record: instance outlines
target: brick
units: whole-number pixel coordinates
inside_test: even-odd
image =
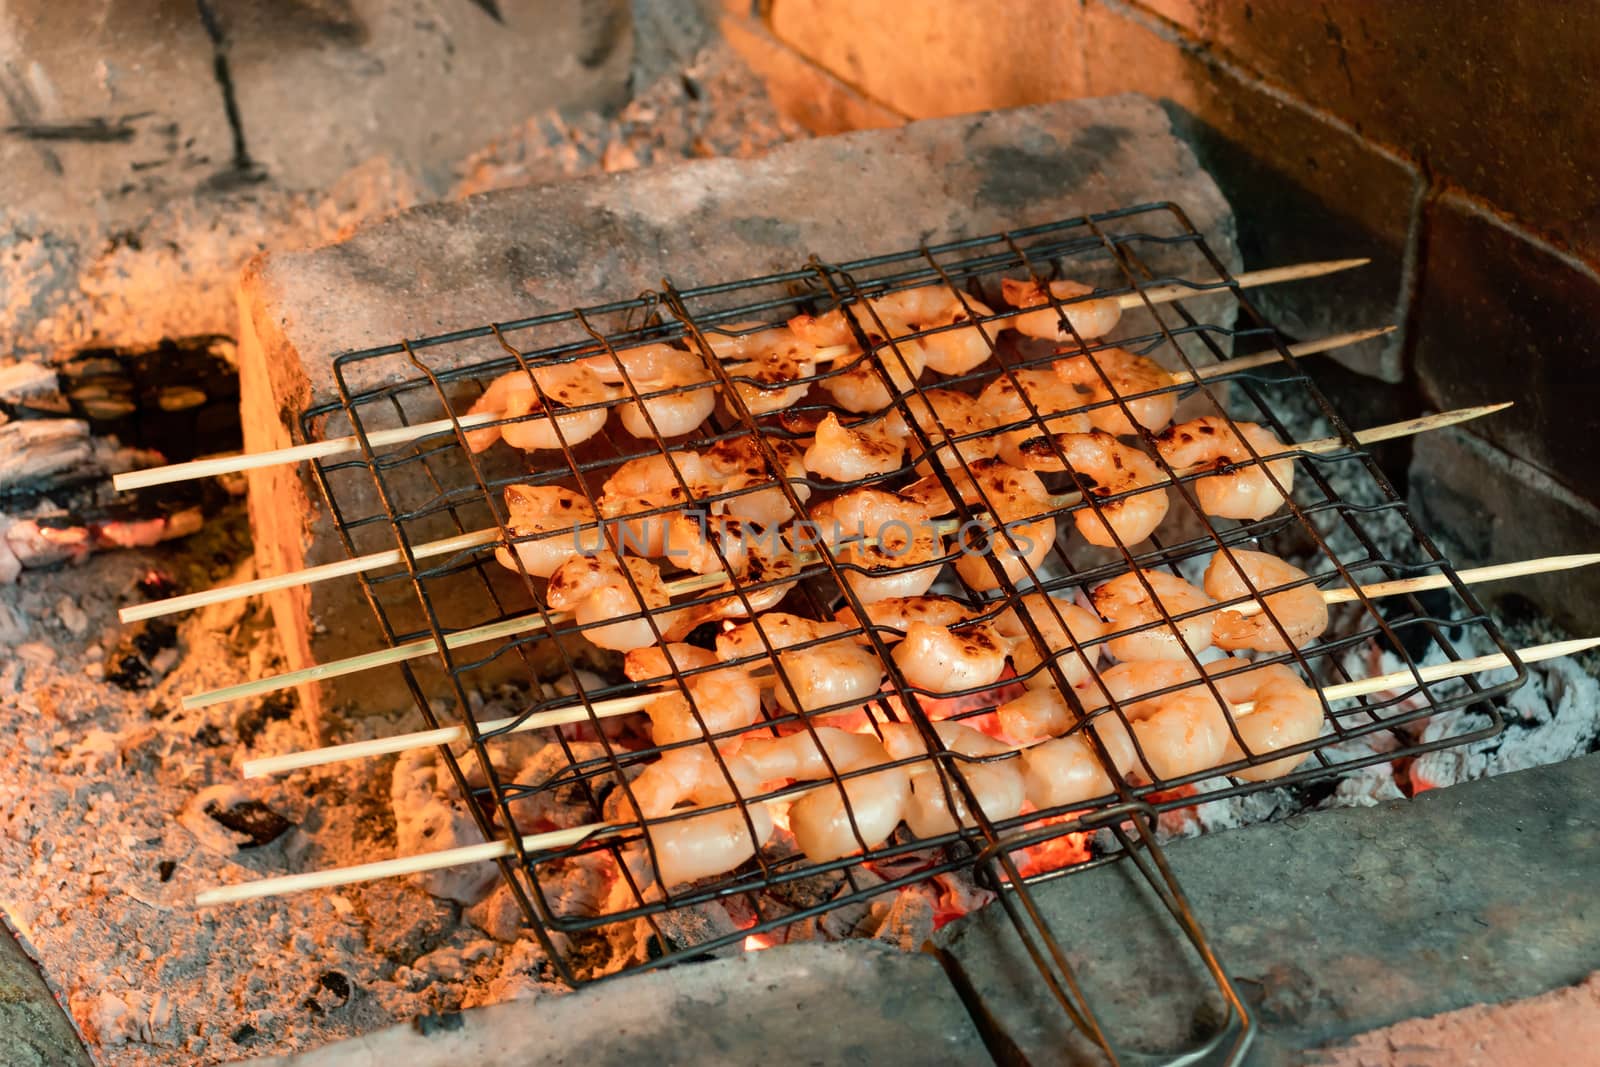
[[[1022,105],[1084,95],[1079,6],[1076,0],[992,0],[979,4],[948,0],[881,0],[872,4],[848,0],[776,0],[769,14],[774,35],[870,97],[914,118],[931,117]]]
[[[767,93],[779,113],[798,122],[813,134],[827,135],[860,129],[872,129],[904,124],[906,116],[868,98],[773,37],[758,19],[729,15],[720,21],[722,37],[764,82]]]
[[[667,270],[680,287],[751,277],[802,264],[809,252],[837,261],[1155,200],[1178,199],[1227,264],[1238,264],[1227,206],[1159,107],[1144,98],[1123,95],[789,143],[755,160],[705,160],[505,192],[401,214],[328,248],[266,257],[242,284],[240,363],[247,406],[246,449],[281,447],[301,432],[294,413],[337,396],[331,355],[391,341],[557,310],[656,287]],[[251,496],[261,573],[278,573],[343,555],[317,490],[292,468],[274,468],[252,473]],[[292,668],[370,649],[377,641],[366,607],[352,588],[327,583],[272,601]],[[403,698],[395,671],[381,671],[332,685],[326,699],[375,706]],[[395,364],[381,361],[346,367],[347,387],[354,393],[379,383]],[[493,342],[449,357],[461,362],[497,357]],[[469,598],[451,608],[458,616],[475,608]],[[314,717],[316,694],[302,701]],[[496,448],[503,462],[523,462]]]
[[[1416,372],[1427,396],[1443,408],[1511,399],[1517,406],[1476,423],[1473,431],[1535,466],[1590,501],[1600,501],[1600,440],[1594,432],[1600,404],[1600,340],[1594,329],[1594,309],[1600,306],[1600,274],[1453,195],[1432,204],[1417,317]]]
[[[1593,134],[1594,81],[1600,71],[1600,8],[1590,4],[1509,3],[1477,0],[1448,4],[1307,4],[1299,0],[1253,0],[1245,4],[1215,0],[1144,0],[1144,4],[1298,97],[1333,112],[1366,134],[1427,163],[1436,174],[1499,206],[1593,260],[1600,257],[1600,214],[1595,207],[1594,176],[1600,169],[1600,139]]]
[[[1087,69],[1087,90],[1098,95],[1136,87],[1172,102],[1176,128],[1191,139],[1199,156],[1238,211],[1239,241],[1247,269],[1329,257],[1370,256],[1372,265],[1310,284],[1256,290],[1251,297],[1278,326],[1301,338],[1384,324],[1403,324],[1409,295],[1406,274],[1407,247],[1422,180],[1415,168],[1234,68],[1191,50],[1144,15],[1118,3],[1091,0],[1086,9],[1085,35],[1089,54],[1096,58]],[[1392,383],[1401,379],[1403,335],[1398,333],[1334,355],[1344,365]]]

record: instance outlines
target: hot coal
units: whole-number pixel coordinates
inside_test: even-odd
[[[269,723],[288,721],[293,715],[297,702],[292,690],[269,695],[240,712],[235,721],[235,731],[240,745],[251,746]]]

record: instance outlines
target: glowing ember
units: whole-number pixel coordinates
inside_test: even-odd
[[[744,939],[743,946],[746,952],[757,951],[768,948],[777,943],[777,939],[772,934],[751,934]]]
[[[1024,877],[1056,871],[1086,862],[1092,858],[1090,844],[1092,833],[1088,831],[1068,833],[1013,852],[1012,857],[1019,873]],[[1028,824],[1028,830],[1071,821],[1078,817],[1078,813],[1067,813]]]

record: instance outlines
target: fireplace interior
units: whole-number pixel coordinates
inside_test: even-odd
[[[769,1058],[778,1047],[821,1062],[1462,1062],[1583,1061],[1597,1018],[1600,924],[1588,918],[1600,739],[1596,590],[1591,424],[1596,391],[1592,140],[1583,136],[1593,18],[1578,9],[1425,9],[1161,0],[1021,4],[315,2],[267,15],[244,3],[16,4],[0,12],[1,157],[12,193],[0,214],[0,664],[0,913],[0,1046],[8,1063],[418,1062]]]

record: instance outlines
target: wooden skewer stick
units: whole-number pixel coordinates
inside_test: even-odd
[[[124,624],[179,613],[210,605],[357,574],[405,562],[399,550],[388,550],[306,569],[126,607],[119,611],[119,618]],[[430,558],[497,542],[500,538],[497,530],[487,529],[412,546],[414,558]],[[1200,367],[1195,375],[1184,372],[1174,375],[1174,382],[1185,383],[1281,362],[1281,354],[1276,350]],[[1319,354],[1393,332],[1394,325],[1340,334],[1289,346],[1288,351],[1294,358]],[[594,527],[574,527],[574,534]]]
[[[376,862],[258,880],[204,890],[195,897],[198,906],[221,904],[416,873],[504,857],[513,854],[511,843],[503,840]],[[1400,686],[1436,682],[1511,666],[1508,656],[1497,653],[1459,661],[1386,674],[1322,688],[1322,695],[1330,702],[1379,693]],[[524,851],[539,852],[564,848],[593,837],[627,832],[635,826],[601,823],[521,837]],[[1518,658],[1526,664],[1558,658],[1600,646],[1600,638],[1591,637],[1539,645],[1517,651]],[[797,791],[766,803],[789,804],[801,793]],[[832,783],[822,782],[811,788],[825,788]],[[1246,705],[1235,706],[1241,712]]]
[[[255,778],[338,762],[392,754],[413,749],[463,743],[470,739],[464,726],[451,726],[244,761],[242,771],[245,778]],[[1456,575],[1465,584],[1475,584],[1600,564],[1600,553],[1583,555],[1565,555],[1464,570]],[[516,733],[589,721],[589,712],[580,702],[519,718],[507,717],[478,723],[479,733],[497,732]],[[1359,594],[1375,599],[1450,586],[1446,575],[1439,574],[1359,586]],[[663,693],[675,690],[666,686],[635,695],[592,702],[593,714],[600,719],[640,712]],[[1357,589],[1341,588],[1320,591],[1325,603],[1332,604],[1358,600]],[[1222,609],[1252,616],[1263,610],[1259,601]]]
[[[384,649],[184,697],[181,704],[187,710],[274,692],[298,685],[344,676],[433,654],[440,650],[435,638],[427,637]],[[1355,434],[1356,441],[1364,444],[1401,437],[1459,423],[1510,407],[1510,402],[1448,412],[1371,428]],[[444,647],[451,649],[545,629],[545,617],[535,612],[447,634]],[[1283,450],[1264,454],[1263,459],[1305,451],[1330,453],[1346,446],[1342,438],[1333,437],[1285,446]],[[724,576],[714,574],[676,580],[666,584],[669,596],[711,588],[728,581]],[[1070,493],[1048,498],[1052,509],[1074,505],[1082,500],[1081,494]],[[960,524],[953,520],[932,524],[942,533],[954,532]],[[549,612],[552,621],[565,621],[569,616],[560,612]],[[811,553],[807,563],[819,557]]]
[[[354,435],[263,452],[209,458],[119,474],[112,479],[115,490],[122,491],[328,457],[361,450],[359,439]],[[486,425],[503,417],[498,413],[481,413],[370,432],[367,439],[374,448],[409,442],[432,434],[452,432],[458,424],[464,430]],[[1366,265],[1371,259],[1359,258],[1300,264],[1238,274],[1233,280],[1243,288],[1307,279]],[[1219,279],[1193,285],[1173,284],[1119,296],[1116,302],[1125,310],[1144,306],[1147,302],[1165,303],[1203,294],[1207,288],[1221,283]],[[812,354],[811,361],[826,362],[854,349],[852,345],[822,347]]]
[[[1464,584],[1475,584],[1578,568],[1600,563],[1600,553],[1543,557],[1531,560],[1473,568],[1456,572],[1456,577]],[[1323,602],[1330,605],[1354,601],[1361,598],[1374,599],[1449,587],[1452,583],[1447,575],[1438,574],[1374,583],[1352,588],[1337,588],[1320,590]],[[1221,609],[1246,616],[1262,613],[1264,606],[1259,600]],[[1269,592],[1264,596],[1283,595]]]

